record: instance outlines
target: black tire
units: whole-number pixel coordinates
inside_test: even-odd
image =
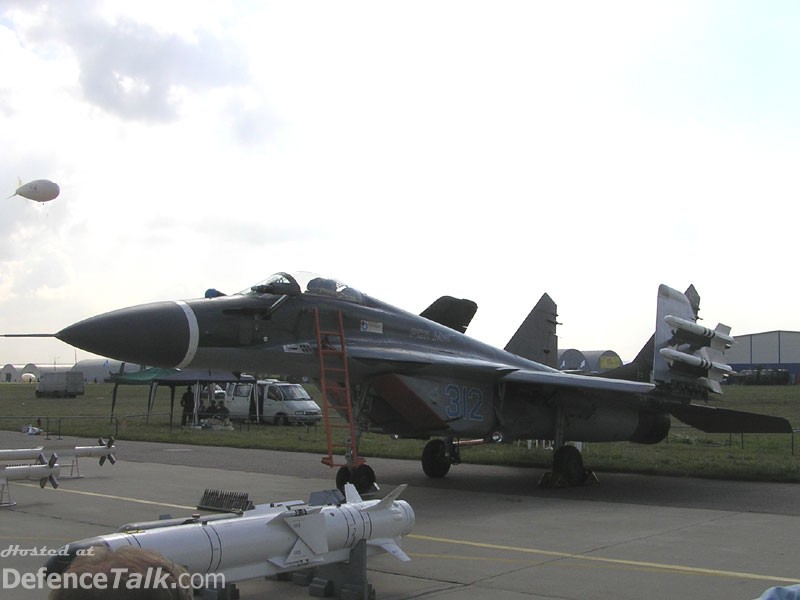
[[[426,444],[423,450],[421,462],[424,473],[431,478],[442,478],[446,476],[450,469],[451,464],[450,459],[446,452],[447,448],[446,442],[441,439],[433,439]]]
[[[289,423],[288,417],[286,415],[282,414],[277,414],[274,418],[274,424],[278,426],[287,426]]]
[[[362,464],[356,468],[352,475],[352,482],[359,494],[363,494],[375,491],[376,476],[372,468],[366,464]]]
[[[581,453],[576,447],[569,445],[564,445],[555,452],[553,460],[553,472],[558,475],[564,478],[568,484],[573,486],[582,485],[586,481],[588,474],[584,467]]]
[[[344,494],[344,488],[345,484],[349,483],[351,479],[352,475],[350,468],[346,466],[342,466],[337,472],[335,480],[337,489]]]

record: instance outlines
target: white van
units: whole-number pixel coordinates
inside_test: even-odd
[[[299,384],[269,380],[242,379],[241,381],[228,384],[225,395],[225,405],[229,411],[229,419],[246,420],[283,425],[299,423],[304,424],[314,424],[321,419],[321,409],[311,398],[303,386]]]

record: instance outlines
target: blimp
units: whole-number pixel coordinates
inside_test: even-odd
[[[55,183],[46,179],[39,179],[25,184],[21,184],[12,196],[17,195],[38,202],[47,202],[56,198],[60,192],[59,186]]]

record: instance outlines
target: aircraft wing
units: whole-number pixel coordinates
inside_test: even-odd
[[[596,397],[594,401],[622,403],[642,402],[642,396],[646,396],[656,388],[654,384],[643,382],[574,374],[557,371],[539,371],[521,368],[499,362],[448,354],[379,346],[348,347],[349,356],[369,366],[374,375],[382,374],[384,365],[387,372],[402,372],[441,376],[477,373],[496,377],[498,382],[503,382],[559,389],[563,391],[565,401],[573,392],[585,397],[585,393],[597,392],[603,399]],[[784,418],[676,401],[664,401],[663,408],[679,420],[693,427],[709,433],[722,432],[745,433],[791,433],[792,428],[789,422]]]
[[[348,345],[347,352],[349,358],[370,366],[377,374],[382,371],[381,366],[386,365],[387,369],[393,372],[418,372],[422,371],[432,374],[450,374],[468,370],[495,373],[499,376],[518,369],[505,363],[489,361],[483,359],[460,356],[455,354],[431,352],[397,347],[381,346]]]
[[[654,384],[565,373],[558,371],[537,371],[525,369],[503,363],[445,353],[437,353],[393,347],[373,346],[348,347],[349,357],[378,367],[381,362],[391,366],[393,372],[398,372],[398,366],[406,365],[409,372],[423,372],[429,375],[447,375],[462,372],[472,372],[493,373],[500,381],[505,382],[552,386],[575,389],[585,389],[632,394],[647,394],[655,388]]]
[[[500,381],[518,383],[524,383],[578,389],[588,389],[635,394],[647,394],[656,388],[653,384],[640,382],[611,379],[593,376],[588,376],[559,372],[537,371],[519,369],[503,376]]]

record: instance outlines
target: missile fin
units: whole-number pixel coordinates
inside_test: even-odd
[[[407,487],[407,484],[401,484],[383,498],[377,503],[365,509],[366,512],[378,511],[387,509],[391,507],[393,503]]]
[[[408,562],[411,560],[406,553],[402,550],[394,539],[389,538],[387,539],[379,539],[367,541],[368,545],[377,546],[381,548],[386,552],[390,554],[399,560],[404,562]]]
[[[314,553],[312,549],[300,538],[298,538],[295,544],[284,561],[289,564],[303,561],[307,561],[315,557],[317,553]]]
[[[363,502],[362,498],[353,484],[346,483],[344,487],[346,502],[351,504]]]
[[[284,518],[284,521],[312,553],[316,554],[324,554],[329,551],[326,533],[326,528],[323,514],[319,511],[313,512],[315,513],[296,516],[288,516]]]

